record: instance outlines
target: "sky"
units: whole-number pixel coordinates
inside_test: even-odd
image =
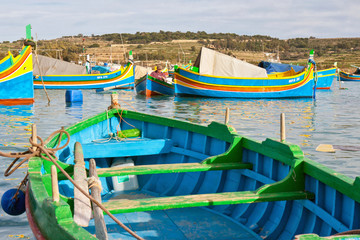
[[[60,1],[44,0],[2,0],[0,11],[0,41],[14,41],[25,37],[25,25],[32,24],[32,35],[35,40],[48,40],[68,36],[74,36],[81,34],[87,36],[111,33],[126,33],[171,31],[192,32],[203,31],[210,33],[235,33],[239,35],[265,35],[282,39],[302,37],[330,38],[353,37],[360,37],[359,22],[360,24],[360,0],[262,0],[187,0],[177,1],[173,0],[161,1],[139,0],[103,0],[99,1],[89,0],[64,0]]]

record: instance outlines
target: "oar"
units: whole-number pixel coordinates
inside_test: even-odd
[[[328,152],[333,153],[337,151],[335,150],[352,151],[360,151],[360,146],[342,145],[338,145],[324,144],[320,144],[316,149],[316,151],[324,152]]]

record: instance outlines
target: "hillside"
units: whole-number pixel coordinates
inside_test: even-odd
[[[285,40],[259,35],[251,36],[228,33],[218,33],[208,34],[204,32],[167,32],[161,31],[157,33],[149,33],[139,32],[135,34],[117,33],[94,36],[84,36],[80,34],[76,36],[65,36],[61,38],[50,40],[38,40],[37,45],[37,53],[69,61],[84,62],[86,54],[90,54],[92,62],[124,63],[128,57],[128,52],[132,49],[135,62],[140,65],[147,66],[152,66],[157,63],[163,63],[167,61],[173,64],[186,64],[190,60],[195,61],[197,54],[202,46],[211,47],[219,51],[245,61],[256,64],[263,60],[279,57],[282,63],[288,63],[305,65],[311,48],[315,50],[315,59],[319,69],[330,67],[336,62],[341,69],[353,71],[352,65],[360,66],[360,38],[348,38],[318,39],[313,37],[307,38],[298,38]],[[4,57],[9,49],[16,55],[22,44],[22,39],[14,42],[4,42],[0,44],[0,57]]]

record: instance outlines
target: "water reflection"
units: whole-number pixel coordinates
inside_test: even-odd
[[[0,135],[1,139],[0,146],[5,147],[13,147],[17,148],[19,147],[30,146],[27,140],[31,134],[30,130],[32,122],[32,117],[34,114],[34,105],[24,105],[8,106],[4,106],[0,105]]]
[[[175,117],[197,123],[210,123],[211,121],[224,122],[226,108],[230,108],[230,124],[234,126],[239,132],[247,136],[263,139],[262,136],[271,137],[278,137],[279,133],[280,113],[285,113],[286,117],[286,123],[290,127],[288,133],[290,136],[295,130],[296,138],[302,138],[301,145],[306,145],[307,140],[311,135],[314,130],[314,101],[311,99],[296,99],[274,100],[258,100],[236,99],[191,98],[185,98],[175,97],[174,105],[175,107]]]
[[[83,103],[81,102],[66,102],[65,111],[66,114],[70,116],[75,118],[76,119],[82,119],[83,117]]]

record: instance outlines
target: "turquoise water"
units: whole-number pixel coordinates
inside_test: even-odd
[[[262,100],[218,99],[163,97],[147,99],[141,96],[136,96],[132,90],[118,90],[120,104],[127,109],[178,119],[206,125],[213,121],[224,122],[226,107],[230,109],[230,123],[239,133],[260,141],[268,137],[280,139],[280,113],[285,113],[286,121],[286,138],[288,142],[300,145],[307,157],[323,164],[349,177],[354,178],[360,174],[360,136],[360,116],[358,112],[360,84],[355,82],[345,82],[340,85],[349,89],[340,91],[338,83],[334,81],[331,91],[317,91],[316,100],[308,99]],[[103,111],[110,105],[110,93],[97,93],[93,90],[83,90],[83,103],[69,105],[65,104],[65,90],[47,90],[51,100],[49,104],[44,90],[35,90],[35,104],[31,106],[14,106],[10,107],[0,106],[0,151],[11,152],[21,152],[29,145],[28,140],[30,133],[31,124],[36,123],[38,130],[38,135],[45,139],[54,131]],[[8,215],[0,208],[0,239],[35,239],[32,234],[25,214],[16,217]],[[4,172],[12,160],[0,157],[2,163],[0,169],[0,198],[6,190],[18,185],[26,173],[26,168],[19,169],[9,177],[4,178]],[[325,144],[340,145],[353,151],[338,150],[334,153],[327,153],[314,151],[319,144]]]

